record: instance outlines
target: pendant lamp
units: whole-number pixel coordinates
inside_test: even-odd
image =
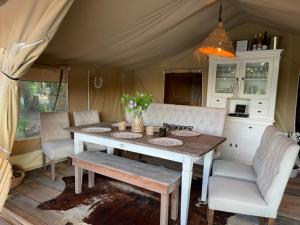
[[[230,57],[235,57],[235,52],[232,43],[229,38],[224,28],[224,26],[222,20],[222,0],[221,2],[219,12],[219,22],[217,26],[205,40],[200,44],[200,48],[198,48],[198,52],[203,53],[209,55],[214,55],[223,57],[227,57],[232,58]]]

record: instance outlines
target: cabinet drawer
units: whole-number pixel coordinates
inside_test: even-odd
[[[253,118],[263,118],[268,117],[269,110],[268,109],[268,108],[251,108],[250,113],[250,117]]]
[[[264,125],[260,125],[256,124],[252,125],[251,123],[244,123],[232,122],[228,122],[230,123],[225,123],[225,128],[224,133],[225,137],[229,136],[240,137],[244,136],[245,137],[256,137],[259,141],[264,131],[266,126]]]
[[[226,98],[218,97],[212,97],[211,99],[210,106],[213,107],[222,108],[226,108],[227,99]]]
[[[251,102],[251,107],[256,108],[268,108],[269,106],[269,102],[270,101],[266,100],[252,99]]]

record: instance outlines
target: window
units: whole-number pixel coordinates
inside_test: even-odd
[[[170,104],[187,105],[202,106],[202,72],[171,72],[169,73],[165,73],[165,80],[164,99],[164,103]]]
[[[17,139],[34,137],[40,135],[39,127],[40,125],[39,116],[39,112],[45,112],[66,111],[68,110],[67,91],[68,86],[66,82],[61,83],[54,81],[20,81],[20,111],[19,120],[18,124],[16,137]]]

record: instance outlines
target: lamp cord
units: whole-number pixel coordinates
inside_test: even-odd
[[[219,22],[222,22],[222,12],[223,8],[222,5],[222,0],[220,2],[219,14],[218,17]]]

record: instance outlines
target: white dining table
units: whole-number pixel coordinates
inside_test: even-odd
[[[115,148],[131,152],[160,158],[177,162],[182,163],[181,199],[180,214],[180,225],[186,225],[188,220],[189,203],[190,199],[190,194],[194,163],[203,158],[204,162],[202,186],[201,201],[206,202],[209,178],[212,164],[214,149],[223,142],[225,141],[225,137],[220,137],[203,134],[197,137],[172,137],[183,140],[183,145],[175,147],[168,147],[150,144],[147,140],[151,137],[145,135],[143,138],[131,139],[123,139],[112,137],[111,132],[95,133],[85,132],[81,130],[84,126],[74,127],[68,129],[74,133],[74,144],[75,146],[74,153],[78,154],[84,150],[83,142],[87,142],[107,146],[107,154],[113,154]]]

